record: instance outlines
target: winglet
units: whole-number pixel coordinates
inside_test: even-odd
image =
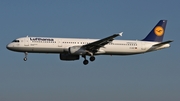
[[[122,36],[123,32],[117,33],[120,35],[118,36]]]

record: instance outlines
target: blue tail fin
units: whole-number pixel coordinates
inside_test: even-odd
[[[163,40],[163,38],[165,31],[167,20],[160,20],[157,24],[151,31],[142,41],[149,41],[162,42]]]

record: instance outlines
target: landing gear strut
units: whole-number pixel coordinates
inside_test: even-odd
[[[82,56],[84,59],[83,64],[86,65],[90,62],[86,59],[86,55],[82,55]],[[89,59],[91,62],[95,60],[95,57],[93,56],[92,55]]]
[[[86,59],[86,55],[81,56],[85,59],[83,62],[84,65],[86,65],[90,62]]]
[[[23,60],[26,61],[27,61],[27,58],[28,52],[25,52],[25,56]]]

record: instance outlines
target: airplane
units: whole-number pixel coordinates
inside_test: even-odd
[[[158,50],[170,47],[170,42],[171,44],[172,40],[164,41],[163,43],[163,38],[165,31],[167,20],[160,20],[147,36],[144,39],[140,40],[113,40],[118,36],[122,36],[123,32],[116,34],[114,34],[108,37],[101,39],[93,39],[73,38],[62,38],[42,37],[31,37],[27,36],[27,37],[18,38],[14,40],[6,46],[6,48],[12,51],[18,52],[22,52],[25,54],[24,61],[26,61],[28,53],[52,53],[59,54],[60,61],[61,60],[68,61],[75,60],[79,60],[81,55],[84,59],[83,64],[86,65],[90,62],[86,58],[86,55],[87,56],[91,57],[89,59],[90,61],[94,61],[95,60],[95,56],[100,55],[131,55],[138,54],[155,51]]]

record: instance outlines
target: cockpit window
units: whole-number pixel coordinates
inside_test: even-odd
[[[14,40],[11,42],[19,42],[19,40]]]

